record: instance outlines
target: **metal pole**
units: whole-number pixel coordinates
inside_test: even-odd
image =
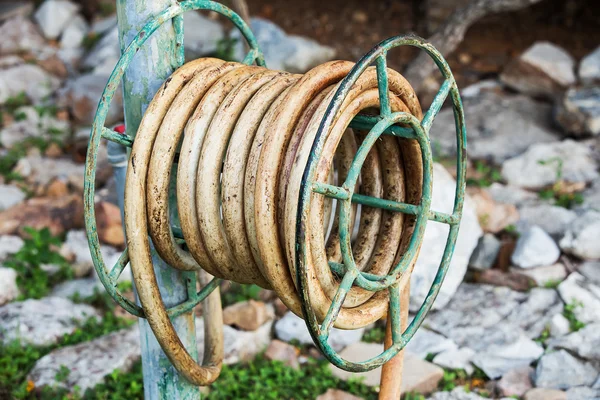
[[[126,128],[129,136],[134,137],[144,112],[158,88],[183,61],[182,28],[182,19],[178,18],[173,24],[168,22],[159,28],[136,55],[123,78],[123,92]],[[161,399],[200,399],[200,391],[179,375],[161,349],[145,319],[139,319],[145,398],[149,400]],[[117,13],[121,48],[122,52],[148,20],[175,3],[175,0],[117,0]],[[187,294],[184,277],[181,273],[165,264],[154,252],[153,261],[157,279],[164,303],[168,307],[178,304],[187,299]],[[173,319],[173,323],[182,342],[192,356],[197,358],[197,350],[195,336],[194,316],[193,311]],[[123,193],[125,167],[115,169],[119,194]],[[176,209],[174,200],[171,209]]]

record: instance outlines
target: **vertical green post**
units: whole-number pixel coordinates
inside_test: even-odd
[[[179,18],[174,24],[168,22],[158,29],[136,55],[126,72],[123,79],[125,121],[128,135],[134,138],[143,114],[157,89],[182,62],[182,22]],[[145,400],[200,399],[200,389],[191,385],[177,373],[161,349],[145,319],[140,319],[139,324],[140,328]],[[177,0],[117,0],[117,13],[121,48],[122,52],[148,20],[174,4]],[[167,307],[178,304],[187,299],[187,294],[184,276],[179,272],[166,264],[153,252],[153,261],[157,279],[164,302]],[[173,319],[173,323],[183,344],[191,355],[197,357],[194,318],[193,312],[189,312]],[[124,185],[122,173],[117,185]]]

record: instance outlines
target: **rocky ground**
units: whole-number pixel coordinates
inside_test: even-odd
[[[479,75],[476,83],[462,89],[469,135],[469,184],[463,220],[452,264],[433,311],[407,348],[404,383],[405,399],[456,399],[505,398],[575,400],[600,398],[600,48],[578,48],[577,56],[549,41],[534,42],[516,57],[504,60],[498,73]],[[26,3],[0,3],[0,99],[2,122],[0,141],[0,398],[141,398],[140,348],[136,322],[107,298],[93,270],[83,226],[82,198],[85,149],[96,105],[119,53],[116,23],[112,8],[103,8],[92,20],[84,18],[78,5],[65,0],[45,0],[37,9]],[[311,398],[330,399],[376,398],[380,370],[357,376],[329,367],[313,346],[303,322],[291,313],[272,294],[253,286],[224,285],[226,367],[219,381],[208,389],[208,398]],[[266,19],[253,19],[253,26],[271,68],[301,72],[335,56],[337,49],[285,31]],[[435,121],[430,134],[435,156],[433,209],[450,212],[453,198],[455,142],[451,109],[443,109]],[[97,217],[105,261],[114,264],[124,243],[111,168],[102,143],[97,180]],[[239,59],[242,44],[228,38],[231,28],[209,16],[186,14],[186,47],[188,59],[207,54]],[[414,313],[423,300],[437,270],[447,232],[446,226],[430,222],[411,284],[411,309]],[[379,323],[360,331],[333,330],[331,344],[349,359],[364,359],[381,351],[384,327]],[[107,120],[108,125],[122,123],[121,100],[117,98]],[[131,282],[125,277],[119,287],[131,295]],[[199,349],[203,342],[200,311],[197,324]]]

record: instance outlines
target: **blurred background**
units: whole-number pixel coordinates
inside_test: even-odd
[[[326,60],[341,59],[356,61],[384,38],[412,32],[429,39],[448,59],[462,93],[467,121],[469,158],[467,197],[462,225],[450,270],[432,312],[407,349],[403,387],[404,399],[475,400],[486,398],[515,398],[529,400],[600,399],[600,3],[596,0],[518,0],[292,1],[232,0],[227,3],[251,23],[270,68],[302,73]],[[109,299],[94,273],[84,228],[82,200],[86,146],[98,100],[120,53],[114,1],[0,1],[0,399],[143,399],[139,338],[136,321]],[[218,382],[203,390],[208,399],[376,399],[380,371],[352,375],[330,367],[314,347],[305,326],[273,294],[258,287],[223,283],[226,365]],[[210,13],[185,14],[185,46],[187,59],[209,55],[231,60],[241,60],[245,48],[230,23]],[[107,264],[114,263],[125,246],[117,195],[106,143],[101,143],[96,198],[99,237]],[[433,203],[443,211],[453,199],[456,148],[452,109],[443,108],[429,133],[435,158]],[[403,73],[419,94],[422,106],[427,109],[442,80],[426,57],[407,47],[390,52],[387,65]],[[420,306],[437,270],[447,232],[446,226],[429,222],[421,254],[411,280],[411,312]],[[380,321],[365,330],[332,332],[334,347],[348,358],[364,359],[381,351],[385,327]],[[117,92],[106,125],[123,124],[122,96]],[[126,271],[118,287],[133,299],[131,276]],[[203,348],[201,306],[197,317],[198,347]]]

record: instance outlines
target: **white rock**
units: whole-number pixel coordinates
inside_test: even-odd
[[[275,323],[275,333],[277,337],[283,341],[288,342],[296,340],[302,344],[314,344],[304,320],[298,317],[289,310],[280,320]],[[337,352],[354,343],[359,342],[363,335],[365,330],[364,328],[353,330],[346,330],[331,328],[328,342]]]
[[[119,42],[119,37],[118,28],[115,23],[111,29],[105,32],[103,37],[98,41],[92,49],[85,57],[82,61],[82,67],[93,70],[96,75],[100,75],[108,77],[120,57],[121,52]]]
[[[35,107],[29,106],[24,106],[15,110],[15,115],[19,116],[20,120],[16,121],[0,130],[0,140],[4,148],[11,148],[15,145],[29,138],[36,137],[42,137],[48,139],[62,139],[70,132],[70,125],[68,121],[58,120],[53,116],[46,114],[40,116]]]
[[[51,352],[37,361],[27,378],[34,383],[36,388],[42,388],[47,386],[55,388],[63,388],[71,391],[77,386],[82,394],[87,390],[103,382],[105,378],[115,370],[127,372],[141,356],[140,345],[140,335],[136,324],[134,328],[111,333],[88,342],[84,342],[77,345],[64,347]],[[57,375],[65,366],[70,371],[64,380],[57,380]]]
[[[109,31],[109,30],[114,29],[117,24],[117,18],[116,13],[107,17],[94,20],[90,28],[90,32],[98,35],[102,35]],[[184,16],[188,14],[187,12]]]
[[[582,82],[586,83],[590,83],[596,81],[600,81],[600,46],[594,50],[594,51],[583,58],[579,66],[579,76]]]
[[[578,272],[587,278],[595,284],[600,285],[600,261],[589,261],[581,264],[578,269]],[[1,237],[0,242],[1,244]]]
[[[27,2],[8,1],[0,3],[0,21],[3,22],[11,19],[18,16],[29,16],[33,10],[33,4]]]
[[[500,76],[502,81],[513,89],[526,94],[536,96],[546,96],[551,97],[562,89],[574,84],[576,80],[574,71],[575,61],[565,50],[555,45],[548,42],[538,42],[529,48],[516,60],[510,63]]]
[[[584,137],[585,136],[596,136],[600,135],[600,87],[594,85],[593,87],[573,88],[569,89],[564,95],[556,110],[555,117],[556,121],[564,130],[574,136]]]
[[[81,47],[83,41],[89,30],[89,27],[85,19],[81,15],[77,15],[70,20],[68,24],[65,28],[60,41],[60,45],[62,48],[77,49]]]
[[[287,35],[279,26],[265,19],[259,18],[251,18],[251,26],[260,47],[264,54],[266,63],[270,69],[301,73],[305,72],[311,68],[330,60],[335,56],[335,50],[330,47],[321,45],[314,41],[306,38],[292,35]],[[240,32],[236,29],[232,32],[231,36],[238,39],[236,44],[234,53],[236,59],[241,60],[245,57],[244,45],[242,41]]]
[[[191,27],[185,31],[184,42],[184,46],[186,54],[186,59],[193,59],[213,53],[217,50],[218,42],[224,39],[224,30],[222,26],[219,22],[210,19],[197,12],[188,12],[184,14],[184,27]]]
[[[476,270],[485,270],[492,267],[497,257],[501,247],[501,243],[492,233],[485,233],[480,239],[476,248],[470,258],[469,265],[470,268]]]
[[[18,16],[7,21],[0,26],[0,36],[2,39],[0,42],[0,54],[6,54],[31,51],[34,52],[40,51],[46,44],[44,39],[39,32],[36,26],[27,18],[23,16]]]
[[[600,323],[594,323],[588,325],[577,331],[556,339],[551,340],[548,344],[548,348],[553,349],[564,349],[584,359],[600,361]]]
[[[34,15],[34,19],[38,24],[47,39],[57,39],[61,34],[65,28],[79,10],[79,6],[67,0],[46,0],[37,10]]]
[[[59,284],[54,287],[50,295],[54,297],[59,297],[68,299],[72,299],[73,297],[77,296],[81,299],[92,297],[97,292],[102,293],[103,287],[101,283],[95,275],[91,277],[79,279],[69,280]]]
[[[561,178],[569,182],[589,182],[598,177],[597,167],[592,150],[584,144],[570,140],[560,142],[535,144],[521,155],[505,161],[502,166],[502,175],[509,184],[531,189],[536,189],[553,184]]]
[[[10,268],[0,267],[0,306],[5,304],[15,299],[19,296],[20,292],[17,283],[17,273],[14,269]]]
[[[0,211],[7,209],[19,203],[24,200],[26,196],[22,189],[16,186],[12,185],[0,185]]]
[[[574,387],[569,389],[566,394],[567,396],[567,400],[596,400],[600,399],[600,390],[588,387],[583,386]]]
[[[526,206],[519,209],[520,219],[530,225],[537,225],[554,238],[559,239],[563,236],[573,221],[577,218],[577,214],[573,211],[562,207],[545,204],[534,206]]]
[[[471,362],[476,353],[475,351],[467,347],[463,347],[463,348],[445,351],[435,356],[433,363],[447,369],[463,369],[468,375],[472,375],[474,368]]]
[[[521,234],[518,240],[514,251],[511,257],[512,263],[521,268],[528,268],[551,265],[555,263],[560,256],[560,250],[554,241],[544,230],[537,226],[531,226]]]
[[[558,291],[561,297],[566,304],[577,304],[573,311],[577,319],[584,323],[600,322],[600,287],[592,283],[581,274],[574,272],[569,275],[569,277],[558,286]]]
[[[536,267],[524,269],[512,269],[510,270],[520,274],[525,275],[531,278],[537,285],[542,287],[549,283],[559,282],[565,279],[567,275],[567,272],[563,264],[557,263],[552,265],[546,266]]]
[[[487,397],[483,397],[472,391],[466,392],[464,386],[458,386],[450,392],[447,391],[434,393],[433,395],[426,400],[483,400]]]
[[[550,322],[549,329],[551,337],[555,337],[553,338],[564,336],[570,332],[570,323],[562,313],[560,313],[553,316]]]
[[[524,330],[526,335],[531,339],[535,339],[540,337],[549,324],[551,319],[555,314],[563,311],[563,304],[556,290],[543,288],[533,288],[527,293],[526,300],[513,309],[504,322],[505,323],[517,326]]]
[[[496,163],[500,163],[509,158],[519,155],[534,144],[554,142],[561,134],[552,125],[552,107],[547,104],[541,103],[521,95],[504,95],[489,91],[483,91],[480,95],[465,99],[464,104],[466,124],[468,128],[468,149],[469,157],[476,159],[488,159]],[[456,135],[453,112],[451,108],[446,108],[440,112],[434,121],[430,131],[431,144],[437,156],[456,156]]]
[[[74,258],[73,266],[76,271],[78,276],[86,276],[93,268],[93,261],[91,256],[85,231],[81,230],[74,230],[67,233],[65,241],[62,246],[60,252],[61,255],[68,259]],[[121,253],[113,247],[101,245],[101,251],[106,267],[110,270],[116,263]],[[124,271],[120,276],[128,276],[127,271]]]
[[[79,324],[92,317],[101,318],[98,312],[91,306],[84,304],[77,304],[65,299],[53,297],[47,297],[40,300],[28,300],[20,302],[14,302],[0,307],[0,341],[6,344],[19,339],[23,345],[29,344],[37,346],[45,346],[57,343],[62,337],[75,331]]]
[[[10,255],[14,254],[20,250],[24,243],[24,241],[18,236],[6,235],[2,235],[0,238],[0,261],[5,261]]]
[[[406,347],[407,351],[423,359],[427,358],[428,355],[433,354],[456,350],[458,347],[452,340],[430,330],[421,327],[416,333]]]
[[[437,309],[443,308],[450,300],[461,283],[466,272],[470,257],[478,242],[479,237],[483,234],[476,215],[475,206],[469,197],[465,196],[462,220],[452,260],[443,284],[432,308]],[[429,221],[427,225],[424,236],[421,252],[411,276],[410,310],[416,311],[423,302],[437,273],[445,246],[449,229],[449,225]],[[441,165],[436,163],[433,169],[433,192],[431,209],[451,214],[455,195],[455,181],[448,171]]]
[[[594,368],[592,364],[579,360],[564,350],[549,353],[544,355],[538,363],[535,375],[535,383],[536,387],[550,388],[555,389],[568,389],[572,387],[581,386],[585,385],[590,386],[595,382],[598,376],[598,371]]]
[[[519,208],[531,205],[539,205],[540,201],[539,197],[536,193],[525,190],[515,186],[509,186],[498,183],[493,183],[488,189],[488,191],[494,200],[499,203],[506,204],[512,204]]]
[[[226,364],[232,364],[251,360],[264,351],[268,346],[271,340],[271,329],[274,321],[269,321],[254,331],[241,331],[226,325],[223,326],[224,355],[223,362]],[[198,359],[203,359],[204,351],[204,322],[202,318],[196,318],[195,326],[196,328],[196,339],[198,347]]]
[[[561,249],[566,252],[584,259],[592,260],[596,260],[600,259],[600,212],[593,210],[589,210],[575,220],[570,226],[564,237],[560,242]]]
[[[0,104],[4,104],[9,98],[17,96],[24,92],[35,104],[51,95],[60,85],[60,81],[37,65],[26,64],[21,66],[5,69],[0,71]]]
[[[83,164],[78,164],[69,159],[63,158],[54,159],[40,156],[41,155],[33,154],[19,160],[15,166],[13,171],[20,174],[29,183],[33,185],[46,186],[53,180],[57,178],[63,178],[68,181],[73,183],[77,187],[82,186],[85,167]]]

